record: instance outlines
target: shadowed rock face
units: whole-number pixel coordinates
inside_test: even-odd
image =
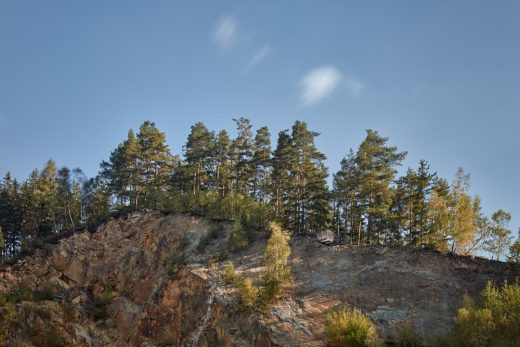
[[[240,308],[236,287],[223,283],[222,276],[224,261],[217,261],[226,249],[230,225],[221,222],[222,233],[201,253],[196,251],[200,238],[216,224],[193,217],[150,212],[132,214],[128,218],[110,220],[93,233],[81,233],[60,241],[49,258],[40,253],[0,272],[0,292],[6,292],[15,284],[23,284],[33,289],[51,284],[55,290],[55,301],[23,302],[16,306],[16,315],[26,325],[8,324],[9,345],[36,344],[48,330],[31,334],[26,333],[37,331],[36,326],[52,327],[63,339],[66,345],[83,346],[155,346],[159,344],[177,346],[317,346],[324,345],[323,323],[326,313],[338,304],[352,305],[366,312],[376,323],[381,336],[391,339],[408,321],[424,336],[442,333],[451,327],[452,319],[465,293],[475,297],[488,281],[514,280],[520,273],[518,267],[495,261],[450,256],[436,252],[396,247],[368,246],[364,247],[326,246],[306,238],[296,237],[291,240],[294,283],[286,287],[282,298],[265,313]],[[262,270],[262,258],[266,240],[265,235],[257,234],[248,250],[230,256],[240,274],[260,282]],[[168,274],[167,262],[183,255],[186,264],[175,274]]]

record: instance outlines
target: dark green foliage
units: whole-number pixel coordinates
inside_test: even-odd
[[[34,291],[22,284],[17,284],[13,285],[3,299],[3,301],[10,303],[17,304],[24,301],[40,301],[53,300],[55,295],[51,286],[46,284],[39,288]]]
[[[112,302],[112,294],[111,290],[106,289],[99,295],[94,295],[91,302],[89,307],[91,315],[94,320],[105,320],[108,316],[107,308]]]
[[[236,220],[231,230],[229,242],[229,249],[234,252],[238,251],[247,247],[249,242],[247,233],[245,228],[242,223],[238,220]]]
[[[355,244],[375,243],[382,244],[392,243],[469,254],[484,248],[498,258],[502,257],[510,245],[509,214],[500,210],[489,220],[480,211],[480,200],[467,195],[468,176],[461,170],[452,186],[431,172],[427,161],[421,160],[417,170],[409,169],[403,177],[396,177],[398,167],[407,153],[387,145],[388,139],[379,135],[377,131],[369,130],[356,152],[352,151],[341,161],[341,168],[334,176],[334,189],[330,192],[327,186],[328,171],[324,164],[326,157],[314,144],[318,133],[311,131],[305,122],[295,121],[291,129],[279,132],[275,150],[271,152],[271,133],[265,125],[255,130],[247,118],[235,118],[236,136],[232,139],[226,130],[215,132],[199,121],[192,126],[183,150],[184,158],[172,154],[166,143],[166,135],[150,121],[143,122],[136,133],[130,129],[126,138],[110,154],[109,158],[101,163],[99,175],[89,179],[78,169],[60,168],[50,159],[41,170],[33,170],[26,181],[19,182],[7,173],[0,185],[0,262],[7,263],[32,253],[39,248],[49,255],[51,250],[48,244],[83,228],[94,231],[98,225],[114,214],[142,209],[159,209],[164,211],[188,213],[216,220],[239,220],[243,229],[235,232],[229,248],[236,250],[247,246],[248,230],[267,230],[270,221],[277,221],[291,233],[316,233],[331,229],[340,242]],[[518,261],[520,245],[514,244],[510,249],[509,261]],[[214,240],[210,234],[199,242],[199,252]]]
[[[202,122],[197,122],[191,129],[187,142],[184,148],[185,160],[184,164],[182,168],[185,179],[184,185],[186,190],[194,194],[200,191],[204,191],[208,189],[210,184],[211,172],[214,157],[215,145],[214,133],[209,131]]]
[[[367,135],[355,154],[352,150],[342,162],[340,171],[336,174],[334,179],[336,196],[338,201],[338,218],[336,218],[339,227],[344,230],[345,238],[351,243],[363,243],[384,242],[388,239],[399,239],[401,234],[391,231],[391,225],[396,219],[391,213],[391,209],[395,192],[391,185],[397,172],[395,167],[400,165],[407,152],[398,152],[396,147],[386,145],[388,138],[381,137],[377,131],[367,130]],[[398,218],[402,215],[398,211]],[[399,210],[400,206],[394,208]]]
[[[60,334],[57,328],[53,325],[49,330],[46,335],[45,342],[45,346],[48,347],[61,347],[65,346],[65,343],[63,338]]]
[[[101,177],[106,180],[110,193],[114,195],[119,205],[124,206],[159,209],[163,207],[170,177],[177,160],[171,153],[166,143],[166,136],[158,129],[153,122],[145,121],[140,127],[136,137],[131,129],[126,140],[122,143],[112,152],[109,161],[101,162]]]
[[[45,285],[40,288],[35,290],[34,293],[34,298],[36,301],[40,301],[53,300],[54,298],[54,292],[52,288],[48,285]]]
[[[274,153],[273,164],[273,185],[275,216],[287,229],[297,233],[310,232],[317,232],[328,226],[330,209],[328,192],[326,180],[328,173],[324,163],[326,156],[317,150],[313,140],[320,134],[308,130],[305,122],[296,121],[292,128],[292,132],[290,136],[285,132],[280,133],[277,147]]]
[[[221,237],[223,228],[222,225],[214,225],[201,237],[197,246],[197,251],[200,253],[204,252],[207,246],[211,244],[212,242],[220,237]]]
[[[421,347],[425,345],[425,344],[421,335],[410,322],[409,324],[404,325],[399,332],[399,336],[396,342],[391,345],[399,347]]]
[[[172,276],[176,275],[181,269],[183,267],[186,265],[186,260],[184,256],[184,254],[182,254],[178,255],[172,256],[166,265],[166,270],[169,275]]]
[[[242,117],[237,119],[233,119],[236,125],[237,131],[237,137],[232,141],[230,149],[231,151],[231,160],[233,164],[232,174],[233,180],[233,188],[235,192],[247,196],[252,193],[252,186],[254,178],[253,150],[253,138],[252,125],[249,119]]]
[[[259,294],[259,303],[262,308],[268,308],[275,300],[279,296],[281,292],[281,288],[279,283],[272,281],[264,281]]]
[[[224,251],[221,252],[217,255],[216,260],[217,261],[219,262],[227,260],[229,257],[229,256],[228,252],[224,250]]]
[[[19,284],[11,287],[10,291],[7,294],[5,299],[8,302],[17,304],[23,301],[32,301],[34,300],[34,296],[32,291],[27,287],[21,284]]]

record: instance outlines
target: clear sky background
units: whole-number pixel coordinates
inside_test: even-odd
[[[520,227],[520,135],[520,1],[242,1],[48,1],[0,0],[0,175],[10,171],[18,179],[25,179],[33,168],[41,168],[49,157],[61,166],[81,167],[88,176],[96,175],[99,164],[126,135],[129,128],[136,128],[146,119],[153,120],[166,135],[173,153],[180,153],[191,125],[201,120],[211,129],[234,129],[232,118],[243,116],[250,118],[256,127],[267,125],[273,134],[290,127],[296,119],[306,121],[311,129],[320,132],[317,145],[328,157],[327,164],[332,172],[337,170],[341,159],[350,147],[357,148],[368,128],[376,129],[393,144],[409,153],[402,171],[424,157],[440,175],[451,180],[460,165],[472,175],[472,193],[481,196],[486,214],[500,207],[513,213],[513,234]]]

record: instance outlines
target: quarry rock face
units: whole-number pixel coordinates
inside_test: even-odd
[[[324,324],[326,314],[337,305],[349,305],[360,309],[372,318],[381,337],[392,340],[406,325],[411,325],[423,336],[440,334],[449,330],[464,294],[476,297],[488,281],[514,281],[520,274],[519,266],[484,259],[453,256],[432,251],[395,247],[371,246],[325,246],[308,237],[293,237],[291,241],[292,255],[293,283],[285,287],[281,298],[265,312],[241,307],[237,287],[224,282],[222,274],[225,262],[232,259],[239,274],[260,284],[263,268],[263,253],[267,237],[264,233],[256,233],[247,249],[236,254],[227,253],[230,223],[208,221],[188,215],[166,215],[156,212],[138,212],[125,218],[111,219],[93,233],[81,232],[59,242],[48,256],[40,252],[0,271],[0,293],[8,293],[13,286],[22,285],[34,290],[49,287],[53,289],[53,300],[23,301],[15,305],[12,312],[0,312],[0,320],[22,320],[23,324],[8,324],[6,346],[38,345],[52,334],[65,345],[78,346],[323,346],[326,342]],[[204,250],[197,249],[200,239],[219,224],[221,232],[218,238],[211,241]]]

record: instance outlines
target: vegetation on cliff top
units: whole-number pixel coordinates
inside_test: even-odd
[[[215,133],[199,122],[192,126],[181,156],[172,154],[166,143],[166,135],[150,121],[143,122],[136,134],[130,129],[127,137],[111,153],[108,159],[101,162],[99,175],[89,179],[78,169],[59,168],[50,159],[42,171],[34,170],[26,181],[19,182],[7,173],[0,186],[0,225],[1,231],[0,256],[9,259],[36,247],[45,249],[45,242],[63,231],[100,222],[112,212],[123,209],[156,209],[179,212],[188,212],[219,219],[240,220],[233,238],[234,247],[244,247],[246,235],[239,228],[266,228],[271,220],[293,233],[315,234],[326,230],[333,230],[337,241],[350,244],[398,244],[416,247],[425,247],[462,254],[471,254],[482,249],[498,259],[506,254],[511,241],[510,214],[502,210],[495,212],[490,219],[482,214],[480,198],[469,196],[469,175],[459,168],[452,185],[432,171],[426,161],[421,160],[417,169],[409,168],[402,177],[397,177],[397,170],[406,156],[376,131],[369,130],[356,151],[350,150],[342,161],[340,170],[333,175],[333,188],[327,188],[328,170],[323,163],[327,157],[316,148],[315,139],[319,134],[308,129],[306,122],[296,121],[290,130],[279,131],[276,146],[271,146],[271,134],[267,127],[259,127],[255,133],[249,119],[239,117],[236,121],[236,136],[232,139],[225,129]],[[516,244],[509,251],[511,260],[518,260],[520,247]]]

